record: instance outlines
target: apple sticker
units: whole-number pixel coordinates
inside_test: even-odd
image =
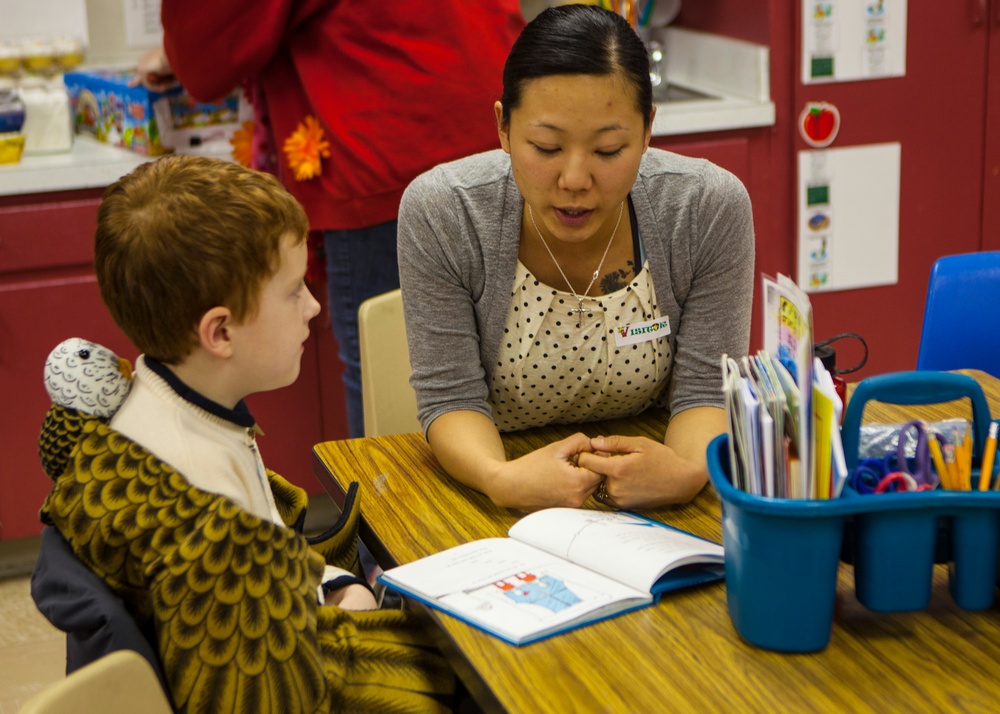
[[[839,111],[834,105],[824,102],[808,102],[799,117],[799,130],[804,141],[810,146],[816,148],[822,148],[830,145],[836,137],[840,126],[840,116]]]

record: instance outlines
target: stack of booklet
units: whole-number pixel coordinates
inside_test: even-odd
[[[789,277],[779,274],[776,280],[764,275],[764,348],[756,354],[735,359],[727,355],[722,358],[723,385],[728,416],[730,457],[733,485],[754,495],[798,499],[821,499],[837,497],[848,475],[839,428],[843,405],[835,389],[832,378],[813,354],[812,310],[808,297]]]

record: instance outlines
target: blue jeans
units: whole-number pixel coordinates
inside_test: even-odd
[[[371,297],[400,288],[397,252],[397,220],[373,226],[349,230],[330,230],[324,232],[324,243],[330,312],[331,327],[339,347],[339,355],[345,366],[344,377],[349,433],[352,438],[364,436],[364,426],[358,327],[358,310],[362,302]]]

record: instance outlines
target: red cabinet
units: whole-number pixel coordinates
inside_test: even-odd
[[[739,178],[747,189],[753,208],[756,242],[756,267],[758,272],[786,271],[783,262],[788,250],[782,241],[774,241],[772,199],[774,194],[771,173],[772,127],[765,127],[694,135],[666,136],[653,137],[650,145],[688,156],[706,159],[726,169]],[[760,332],[760,309],[752,311],[751,348],[755,352],[759,347],[757,336]],[[760,305],[760,284],[755,285],[755,304]]]
[[[133,361],[138,353],[114,324],[102,302],[92,267],[93,240],[100,190],[0,198],[0,387],[3,395],[0,422],[0,539],[10,539],[39,533],[38,510],[50,488],[37,456],[37,439],[49,401],[43,382],[43,366],[48,353],[62,340],[75,335],[100,343]],[[347,437],[339,366],[322,361],[319,354],[335,355],[326,311],[314,320],[299,379],[289,388],[252,396],[247,402],[265,433],[259,442],[266,464],[313,494],[322,490],[311,474],[311,446],[321,440]]]

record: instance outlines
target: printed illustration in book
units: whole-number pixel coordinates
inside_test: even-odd
[[[662,592],[723,578],[723,547],[659,522],[632,513],[553,508],[533,513],[517,522],[508,533],[509,537],[473,541],[387,571],[380,578],[386,585],[439,610],[446,612],[513,644],[523,644],[654,603]]]

